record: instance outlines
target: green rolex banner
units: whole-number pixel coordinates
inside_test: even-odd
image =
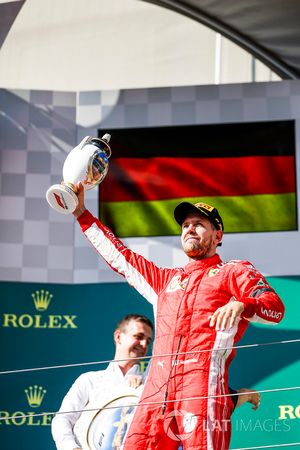
[[[173,218],[174,207],[182,200],[194,203],[200,200],[217,207],[223,219],[226,232],[283,231],[297,229],[296,210],[295,156],[294,127],[293,121],[240,124],[212,125],[109,130],[112,136],[112,154],[109,171],[106,181],[100,186],[100,217],[119,237],[140,236],[175,235],[179,234],[179,229]]]
[[[107,364],[90,363],[100,361],[113,359],[115,349],[113,339],[113,332],[118,321],[129,313],[145,314],[153,320],[152,309],[149,303],[145,301],[130,287],[124,283],[115,283],[76,285],[67,285],[1,282],[0,327],[1,356],[0,367],[1,392],[0,397],[0,450],[54,450],[55,446],[51,434],[50,428],[53,412],[57,411],[64,396],[75,380],[81,373],[93,370],[101,370],[106,368]]]
[[[257,325],[249,327],[240,345],[259,343],[262,345],[238,350],[230,371],[230,382],[235,388],[250,387],[264,391],[261,395],[261,404],[257,411],[253,411],[248,403],[236,409],[232,417],[232,435],[231,448],[236,449],[252,447],[263,447],[276,450],[280,444],[284,448],[289,448],[291,443],[300,443],[300,385],[299,381],[300,367],[300,330],[299,319],[300,277],[272,277],[268,279],[270,283],[282,298],[286,308],[285,315],[281,323],[275,326]],[[274,345],[264,345],[271,342],[279,342]]]
[[[0,312],[1,351],[0,376],[1,383],[0,410],[0,434],[1,450],[55,450],[50,428],[53,412],[57,411],[64,395],[78,376],[86,371],[103,369],[107,366],[95,362],[112,359],[114,354],[113,331],[119,319],[129,313],[140,313],[152,318],[152,307],[125,283],[113,283],[78,285],[67,285],[2,282],[0,286],[1,297]],[[268,279],[282,298],[286,307],[286,316],[278,326],[250,325],[243,340],[239,345],[252,345],[248,348],[239,349],[230,371],[230,384],[232,388],[248,387],[263,390],[261,404],[257,411],[252,411],[250,405],[246,404],[236,410],[232,417],[232,449],[267,446],[300,442],[299,342],[291,342],[300,339],[299,313],[297,300],[300,296],[300,277],[274,278]],[[264,345],[277,341],[277,345]]]

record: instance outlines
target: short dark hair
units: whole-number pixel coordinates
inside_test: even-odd
[[[145,324],[150,327],[153,332],[154,329],[153,324],[151,320],[147,317],[143,315],[139,314],[128,314],[119,321],[116,326],[115,330],[120,330],[123,332],[129,323],[130,321],[134,321],[141,322]]]

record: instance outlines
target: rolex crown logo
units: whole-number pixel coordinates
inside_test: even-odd
[[[32,407],[38,407],[40,406],[47,391],[41,386],[33,385],[35,386],[29,386],[27,390],[26,388],[24,391],[26,395],[28,402],[28,404]]]
[[[49,291],[40,290],[42,291],[37,291],[34,293],[32,295],[35,306],[35,308],[39,311],[43,311],[47,310],[48,307],[53,296],[53,295],[48,292]]]

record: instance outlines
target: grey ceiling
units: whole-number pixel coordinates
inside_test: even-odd
[[[214,29],[233,41],[251,53],[283,78],[288,79],[300,78],[300,0],[141,0],[178,12]],[[0,48],[8,32],[25,1],[26,0],[0,4]]]
[[[0,49],[10,29],[14,22],[14,21],[23,5],[25,0],[21,1],[18,1],[6,3],[1,3],[0,6]]]
[[[285,79],[300,78],[300,0],[142,0],[173,10],[198,21],[203,24],[208,26],[230,39],[262,61],[281,77]]]

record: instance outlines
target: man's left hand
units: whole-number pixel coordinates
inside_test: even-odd
[[[128,383],[130,387],[137,389],[142,383],[142,376],[138,375],[131,375],[128,380]]]
[[[232,301],[221,307],[217,309],[211,317],[210,322],[210,326],[215,328],[218,331],[224,331],[230,329],[234,324],[237,318],[239,318],[243,312],[245,308],[243,303],[238,301]]]

